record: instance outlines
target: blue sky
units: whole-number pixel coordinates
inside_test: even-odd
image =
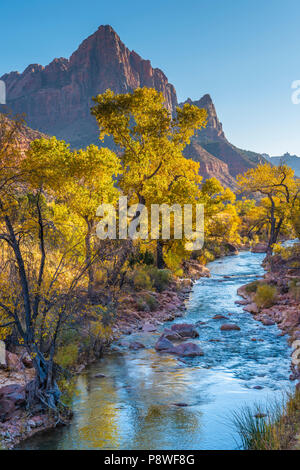
[[[300,0],[154,0],[150,1],[122,0],[0,0],[1,24],[1,46],[0,75],[13,70],[23,71],[29,63],[47,64],[55,57],[69,57],[82,41],[102,24],[111,24],[126,45],[140,54],[143,58],[151,60],[153,66],[161,68],[176,88],[179,100],[188,98],[199,99],[204,93],[211,93],[226,134],[230,141],[241,148],[278,155],[287,151],[300,155],[300,106],[291,102],[291,85],[294,80],[300,80]]]

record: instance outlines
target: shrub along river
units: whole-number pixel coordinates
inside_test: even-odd
[[[234,302],[240,299],[236,290],[242,285],[261,277],[264,271],[261,265],[264,255],[242,252],[238,256],[228,257],[210,263],[211,278],[202,278],[194,286],[189,298],[185,317],[174,321],[191,323],[205,322],[198,326],[199,338],[193,340],[203,349],[205,356],[182,360],[168,354],[157,353],[153,347],[161,332],[133,334],[130,339],[142,342],[147,347],[136,352],[120,347],[119,351],[113,350],[78,377],[76,393],[73,404],[74,418],[69,426],[36,436],[22,444],[21,449],[126,449],[171,450],[236,449],[240,447],[239,437],[232,424],[232,413],[245,405],[270,402],[282,396],[282,392],[292,387],[289,381],[290,353],[286,337],[279,336],[278,326],[264,326]],[[213,320],[214,315],[229,315],[230,322],[238,324],[242,331],[221,332],[220,327],[226,320]],[[97,373],[105,374],[104,378],[94,378]],[[173,403],[189,405],[179,407]],[[252,341],[253,337],[264,341]]]

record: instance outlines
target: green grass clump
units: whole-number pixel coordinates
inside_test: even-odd
[[[155,267],[149,267],[147,271],[154,287],[158,292],[162,292],[164,290],[168,287],[170,283],[172,278],[172,274],[170,270],[166,269],[158,269]]]
[[[135,289],[138,290],[151,290],[152,288],[152,284],[150,276],[144,271],[142,270],[138,271],[134,274],[134,276],[133,281]]]
[[[69,344],[60,346],[55,356],[55,362],[59,365],[64,369],[67,369],[72,367],[76,365],[77,363],[79,351],[78,350],[78,345],[75,343],[71,343]]]
[[[161,292],[166,289],[169,285],[172,279],[172,274],[170,270],[166,269],[159,269],[153,266],[148,266],[141,269],[136,270],[133,275],[133,285],[136,290],[150,290],[154,289],[158,292]]]
[[[257,287],[256,293],[254,299],[254,301],[259,308],[268,308],[274,305],[275,302],[277,297],[277,290],[275,286],[271,286],[267,284],[262,284]]]
[[[252,293],[256,293],[259,283],[258,281],[254,281],[250,283],[245,286],[245,289],[246,293],[250,294]]]
[[[159,304],[158,303],[158,302],[154,296],[149,294],[147,294],[143,296],[138,298],[137,300],[137,304],[138,310],[143,311],[149,311],[153,312],[157,310]]]
[[[241,439],[243,449],[248,450],[285,450],[294,446],[296,434],[299,432],[300,420],[300,393],[298,390],[294,395],[289,394],[280,402],[276,401],[273,405],[264,407],[257,405],[253,408],[247,406],[233,414],[233,424]]]
[[[158,307],[158,302],[155,297],[149,294],[145,296],[145,301],[149,308],[151,312],[156,311]]]

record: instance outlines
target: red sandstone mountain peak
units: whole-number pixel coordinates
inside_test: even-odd
[[[6,82],[8,108],[15,114],[25,113],[28,126],[49,135],[53,135],[70,143],[72,147],[83,147],[92,143],[99,144],[99,131],[95,120],[91,115],[92,97],[104,92],[109,88],[116,93],[128,93],[139,87],[151,87],[163,93],[167,107],[173,114],[178,103],[175,89],[162,70],[152,67],[150,60],[143,59],[138,53],[127,48],[113,28],[109,25],[101,25],[96,31],[83,41],[69,59],[61,57],[55,59],[45,67],[38,64],[31,64],[22,73],[12,72],[0,78]],[[226,185],[234,186],[234,176],[258,164],[260,156],[236,148],[227,141],[210,95],[206,94],[195,102],[189,98],[186,102],[207,109],[208,120],[206,129],[199,131],[186,150],[186,155],[201,163],[200,172],[205,178],[215,176]]]
[[[192,104],[200,108],[206,108],[208,117],[206,129],[202,131],[203,141],[204,139],[204,134],[207,141],[212,140],[225,138],[224,131],[223,133],[222,123],[219,121],[213,100],[209,94],[205,94],[200,100],[193,101],[189,98],[183,103],[180,104],[180,106],[184,105],[185,103]]]
[[[66,140],[74,147],[82,146],[92,143],[98,143],[98,131],[96,123],[90,114],[90,108],[92,104],[92,97],[104,92],[109,88],[118,93],[132,92],[135,88],[145,86],[154,88],[163,93],[168,109],[173,110],[177,103],[176,92],[174,86],[169,84],[166,76],[161,70],[152,67],[150,61],[142,59],[139,54],[128,49],[111,26],[105,25],[99,27],[97,31],[84,40],[70,58],[57,58],[45,67],[38,64],[30,64],[21,75],[15,72],[4,75],[1,79],[5,81],[7,88],[7,104],[14,113],[25,113],[27,122],[30,127]]]

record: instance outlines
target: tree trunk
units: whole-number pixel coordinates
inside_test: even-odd
[[[268,195],[269,198],[271,203],[271,210],[270,219],[271,223],[270,230],[268,245],[267,250],[267,255],[271,255],[273,251],[273,245],[275,242],[276,223],[275,212],[275,204],[273,199],[271,195]]]
[[[36,378],[32,381],[28,387],[28,402],[29,406],[39,400],[45,407],[56,411],[60,395],[59,389],[55,380],[55,375],[53,372],[53,358],[47,361],[35,342],[35,326],[32,317],[32,310],[29,289],[29,285],[24,262],[20,248],[13,226],[9,217],[5,215],[5,221],[10,237],[10,245],[14,252],[18,270],[19,280],[22,291],[24,310],[25,323],[26,327],[22,325],[22,320],[16,315],[12,313],[19,334],[27,351],[33,359],[33,364],[36,371]],[[40,275],[40,285],[44,267],[43,269],[44,260],[42,260]],[[39,302],[37,300],[36,307],[36,317],[37,315]]]
[[[269,255],[271,255],[273,251],[273,245],[277,243],[278,237],[280,233],[281,228],[283,221],[283,219],[280,219],[276,226],[276,221],[275,217],[273,218],[271,222],[271,226],[269,240],[268,244],[267,253]]]
[[[92,232],[92,228],[91,224],[88,220],[87,223],[87,233],[85,239],[86,252],[86,256],[85,256],[87,268],[88,276],[88,295],[89,299],[93,299],[94,289],[94,269],[92,261],[92,249],[91,244]]]
[[[163,254],[163,243],[161,240],[157,240],[156,251],[156,255],[157,268],[160,269],[165,269],[166,265],[164,261]]]
[[[27,347],[28,352],[34,355],[33,365],[36,371],[36,378],[27,385],[28,400],[28,404],[31,408],[37,401],[41,402],[45,409],[52,409],[53,411],[57,411],[57,407],[61,394],[61,393],[55,379],[55,375],[53,369],[53,359],[49,360],[46,360],[41,352],[35,347]]]

